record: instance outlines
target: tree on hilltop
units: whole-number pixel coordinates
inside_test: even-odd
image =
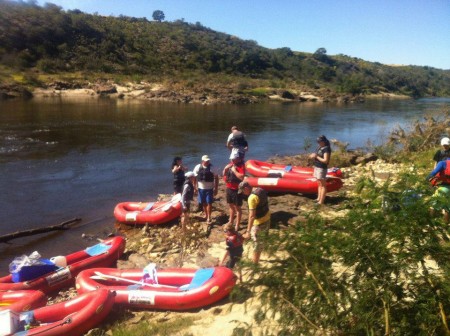
[[[153,20],[160,22],[164,20],[165,19],[165,15],[163,11],[159,10],[155,10],[152,15]]]

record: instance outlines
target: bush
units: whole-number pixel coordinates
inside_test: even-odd
[[[361,180],[359,186],[360,196],[353,199],[347,217],[335,219],[333,223],[328,223],[316,216],[310,216],[306,223],[298,224],[286,231],[280,231],[269,236],[268,254],[272,256],[269,267],[262,273],[256,267],[248,285],[252,288],[258,288],[261,293],[262,303],[257,320],[276,318],[280,328],[275,332],[268,330],[268,334],[286,335],[299,334],[362,335],[417,335],[444,334],[448,332],[447,315],[450,310],[449,262],[450,252],[448,241],[449,227],[439,218],[433,218],[428,215],[428,203],[426,195],[431,192],[418,176],[404,173],[395,184],[391,180],[380,186],[370,179]]]

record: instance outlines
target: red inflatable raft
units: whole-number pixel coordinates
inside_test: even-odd
[[[82,335],[91,329],[95,328],[109,313],[113,306],[115,293],[104,289],[100,289],[78,296],[71,300],[21,313],[21,318],[30,324],[31,328],[26,331],[18,331],[17,335],[26,336],[36,335],[43,336],[53,335],[76,336]]]
[[[312,177],[305,178],[305,177],[296,179],[274,178],[266,177],[268,178],[250,177],[246,177],[245,181],[246,181],[253,187],[260,187],[266,191],[279,192],[292,192],[306,194],[317,194],[318,186],[317,179]],[[339,190],[343,185],[342,179],[335,177],[326,177],[326,184],[327,192],[331,192]]]
[[[307,167],[295,166],[276,164],[254,160],[248,160],[246,163],[246,170],[252,175],[256,177],[281,177],[291,179],[295,179],[305,177],[310,177],[313,175],[314,167]],[[333,167],[328,169],[327,176],[330,177],[342,177],[342,171],[338,168]]]
[[[151,202],[124,202],[117,205],[114,210],[114,215],[117,220],[122,223],[145,224],[150,224],[154,225],[166,223],[179,217],[182,214],[181,193],[173,196],[171,200],[167,201]]]
[[[85,270],[78,275],[76,282],[77,291],[81,293],[104,287],[117,292],[115,303],[134,308],[174,310],[181,311],[207,306],[227,296],[235,285],[236,277],[230,269],[223,267],[216,267],[204,269],[188,269],[178,268],[157,270],[157,284],[142,283],[143,269],[124,270],[103,268]]]
[[[107,267],[113,265],[122,254],[125,247],[125,242],[124,238],[118,236],[104,240],[102,243],[92,246],[84,250],[76,252],[60,258],[64,258],[67,266],[45,274],[38,275],[34,278],[29,280],[14,282],[12,274],[0,278],[0,291],[13,290],[20,290],[29,289],[40,290],[46,293],[50,293],[65,287],[73,285],[76,275],[84,269],[95,267]],[[34,266],[30,266],[31,270],[37,274],[39,274],[39,267]],[[24,271],[30,272],[30,269],[24,269]]]
[[[18,291],[10,291],[0,292],[0,311],[8,309],[16,312],[20,312],[29,310],[44,306],[47,304],[47,296],[43,292],[36,290],[20,290]]]

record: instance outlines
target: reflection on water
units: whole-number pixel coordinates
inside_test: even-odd
[[[367,145],[368,138],[373,143],[380,143],[392,127],[408,122],[443,105],[448,105],[450,100],[375,100],[360,104],[343,105],[307,103],[291,104],[272,103],[245,106],[225,105],[214,106],[186,105],[105,99],[70,100],[0,101],[0,184],[2,191],[0,198],[0,234],[22,229],[54,224],[79,216],[85,221],[107,217],[101,225],[113,225],[112,211],[116,203],[124,201],[154,200],[159,193],[172,193],[172,180],[170,164],[174,156],[182,156],[186,165],[192,169],[203,154],[208,154],[216,166],[222,168],[229,159],[225,144],[231,126],[236,124],[247,134],[250,150],[247,157],[264,160],[271,156],[293,154],[302,151],[306,140],[310,140],[321,134],[349,143],[352,148]]]

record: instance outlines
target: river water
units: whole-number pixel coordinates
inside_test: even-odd
[[[246,158],[264,160],[275,155],[292,155],[304,151],[305,144],[313,141],[320,134],[349,143],[352,148],[381,143],[392,128],[398,125],[407,125],[427,114],[434,114],[450,105],[450,99],[394,100],[370,100],[362,104],[272,103],[242,106],[228,105],[208,106],[92,98],[82,100],[50,99],[19,101],[0,101],[0,235],[20,230],[56,224],[77,217],[82,218],[81,226],[67,231],[12,241],[10,245],[0,246],[0,264],[22,251],[31,253],[38,245],[41,252],[72,250],[87,243],[80,238],[81,233],[103,234],[113,231],[113,209],[116,204],[123,201],[154,201],[160,193],[172,193],[171,162],[174,156],[182,156],[185,164],[192,169],[207,153],[220,171],[229,159],[225,144],[231,125],[237,125],[246,133],[250,149]]]

